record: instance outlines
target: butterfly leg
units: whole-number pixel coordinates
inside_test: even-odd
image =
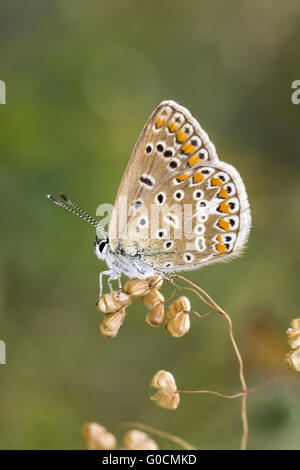
[[[99,285],[100,291],[99,295],[100,299],[102,297],[103,289],[103,277],[104,275],[108,276],[108,284],[110,291],[111,293],[113,289],[112,286],[112,281],[117,279],[118,280],[119,290],[120,292],[122,288],[121,280],[121,276],[117,274],[116,273],[114,270],[108,270],[100,273],[99,278]]]
[[[121,292],[122,288],[121,276],[118,277],[119,292]]]
[[[110,289],[111,290],[112,290],[111,285],[111,276],[113,272],[114,271],[108,270],[106,271],[104,271],[100,272],[99,279],[99,287],[100,291],[99,294],[99,298],[103,297],[102,296],[103,290],[103,277],[104,275],[109,276],[108,282]]]

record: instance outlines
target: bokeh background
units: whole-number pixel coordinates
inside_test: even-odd
[[[300,107],[291,103],[291,83],[300,77],[300,5],[297,0],[277,1],[162,1],[31,1],[12,0],[0,3],[0,78],[7,84],[7,105],[0,105],[1,215],[0,291],[1,295],[0,338],[7,344],[7,365],[0,365],[0,447],[8,449],[84,449],[80,434],[81,425],[88,420],[100,422],[117,435],[121,434],[120,422],[137,421],[178,435],[201,449],[238,448],[241,431],[239,401],[196,395],[185,395],[178,410],[171,412],[157,407],[149,400],[151,376],[159,369],[169,370],[175,375],[179,389],[213,389],[227,394],[239,391],[238,370],[225,322],[215,314],[204,320],[193,318],[191,332],[180,339],[171,338],[161,329],[153,329],[144,323],[145,308],[139,303],[129,309],[127,318],[116,340],[107,340],[99,335],[97,327],[101,318],[95,307],[98,290],[98,272],[106,266],[95,258],[92,246],[94,233],[91,227],[52,205],[45,197],[46,193],[63,191],[94,215],[99,203],[112,203],[134,144],[148,116],[162,99],[173,99],[189,108],[216,144],[220,158],[236,166],[245,180],[253,215],[253,227],[247,250],[243,257],[228,264],[216,264],[187,275],[215,298],[232,317],[236,336],[245,360],[247,382],[252,386],[278,373],[285,367],[284,357],[288,349],[284,335],[291,319],[299,315],[299,137]],[[300,448],[300,377],[292,372],[287,378],[250,396],[248,401],[250,433],[249,449]],[[193,307],[204,314],[204,307],[194,299]],[[170,442],[159,439],[160,448],[170,448]]]

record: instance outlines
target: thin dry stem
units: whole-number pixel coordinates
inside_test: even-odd
[[[201,314],[193,310],[191,310],[190,313],[192,313],[196,315],[200,318],[203,319],[205,318],[212,313],[214,312],[212,310],[204,314]]]
[[[152,434],[171,441],[179,445],[184,449],[189,450],[196,450],[196,448],[179,437],[163,431],[157,429],[150,426],[145,425],[141,423],[133,422],[126,422],[121,424],[121,426],[132,427],[134,427],[142,430]]]
[[[177,390],[176,393],[180,393],[199,394],[208,394],[217,396],[228,399],[232,399],[240,397],[244,395],[243,391],[232,395],[228,395],[220,393],[215,391],[207,390]]]
[[[241,403],[241,415],[243,432],[242,433],[240,448],[242,450],[246,449],[248,433],[247,405],[247,393],[246,395],[247,386],[244,374],[244,367],[242,358],[233,334],[233,330],[231,318],[204,290],[195,284],[191,281],[182,276],[178,275],[171,276],[183,280],[186,282],[199,292],[195,292],[199,297],[202,301],[221,314],[225,318],[228,323],[229,329],[229,334],[237,359],[239,363],[239,375],[240,381],[242,388],[243,393]]]

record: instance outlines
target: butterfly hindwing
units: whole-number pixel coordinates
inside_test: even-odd
[[[199,164],[183,172],[179,171],[169,176],[167,183],[159,186],[129,220],[127,228],[129,233],[121,242],[123,249],[128,253],[139,253],[141,261],[160,270],[167,272],[195,269],[202,265],[239,255],[248,237],[251,220],[245,187],[237,171],[231,165],[218,161]]]

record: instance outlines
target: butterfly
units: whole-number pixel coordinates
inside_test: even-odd
[[[197,121],[187,109],[173,101],[163,101],[152,113],[138,139],[118,190],[110,222],[108,234],[99,222],[62,194],[63,203],[50,195],[47,195],[53,202],[78,215],[96,227],[97,231],[101,238],[96,235],[94,246],[97,257],[105,261],[109,269],[100,273],[100,298],[103,290],[103,276],[107,275],[110,289],[112,280],[118,280],[120,289],[122,273],[131,278],[145,279],[159,273],[167,276],[175,272],[197,269],[205,265],[219,261],[225,261],[241,254],[248,238],[251,226],[251,215],[245,186],[237,170],[232,166],[219,160],[215,147]]]

